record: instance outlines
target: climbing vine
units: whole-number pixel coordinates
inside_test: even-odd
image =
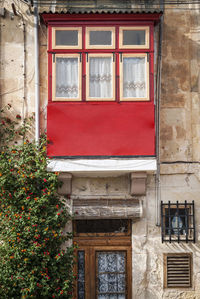
[[[18,114],[13,117],[12,108],[9,103],[5,110],[1,110],[1,115],[0,134],[1,138],[0,153],[0,298],[12,299],[23,298],[72,298],[73,276],[73,264],[74,258],[73,254],[74,250],[71,245],[62,250],[62,245],[71,238],[71,234],[63,229],[71,218],[65,207],[66,199],[61,200],[57,193],[57,189],[59,185],[58,173],[47,172],[46,140],[45,136],[41,137],[39,146],[28,140],[29,132],[31,129],[33,118],[26,119],[22,122],[20,114]]]

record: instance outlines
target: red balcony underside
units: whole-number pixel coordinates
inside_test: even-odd
[[[57,102],[48,104],[48,111],[47,132],[50,143],[48,147],[48,155],[51,157],[55,156],[59,157],[66,156],[155,156],[155,140],[154,117],[154,106],[152,102],[112,103],[59,103]]]

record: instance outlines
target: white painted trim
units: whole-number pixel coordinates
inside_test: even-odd
[[[140,171],[151,172],[155,172],[157,167],[156,158],[152,159],[148,158],[144,159],[137,159],[127,158],[123,159],[117,158],[116,159],[112,158],[113,159],[50,159],[47,170],[54,172],[67,172],[71,173],[75,175],[78,174],[82,174],[86,175],[89,174],[98,175],[119,174],[135,172]]]

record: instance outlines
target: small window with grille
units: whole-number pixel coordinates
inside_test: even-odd
[[[192,287],[192,254],[188,253],[166,253],[168,254],[164,254],[164,287],[167,288],[188,288]]]
[[[187,242],[191,241],[195,243],[195,231],[194,208],[194,201],[188,204],[186,200],[185,203],[179,203],[178,200],[175,204],[170,202],[166,203],[161,202],[161,215],[162,237],[162,242],[179,242],[183,241],[187,243]]]

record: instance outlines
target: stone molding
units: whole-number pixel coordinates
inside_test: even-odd
[[[120,218],[127,219],[137,219],[142,217],[142,202],[137,199],[105,199],[99,198],[101,199],[79,199],[73,200],[73,209],[74,219],[122,219]]]
[[[147,173],[145,172],[137,172],[135,173],[131,173],[131,186],[130,191],[131,195],[146,195],[146,183]]]

